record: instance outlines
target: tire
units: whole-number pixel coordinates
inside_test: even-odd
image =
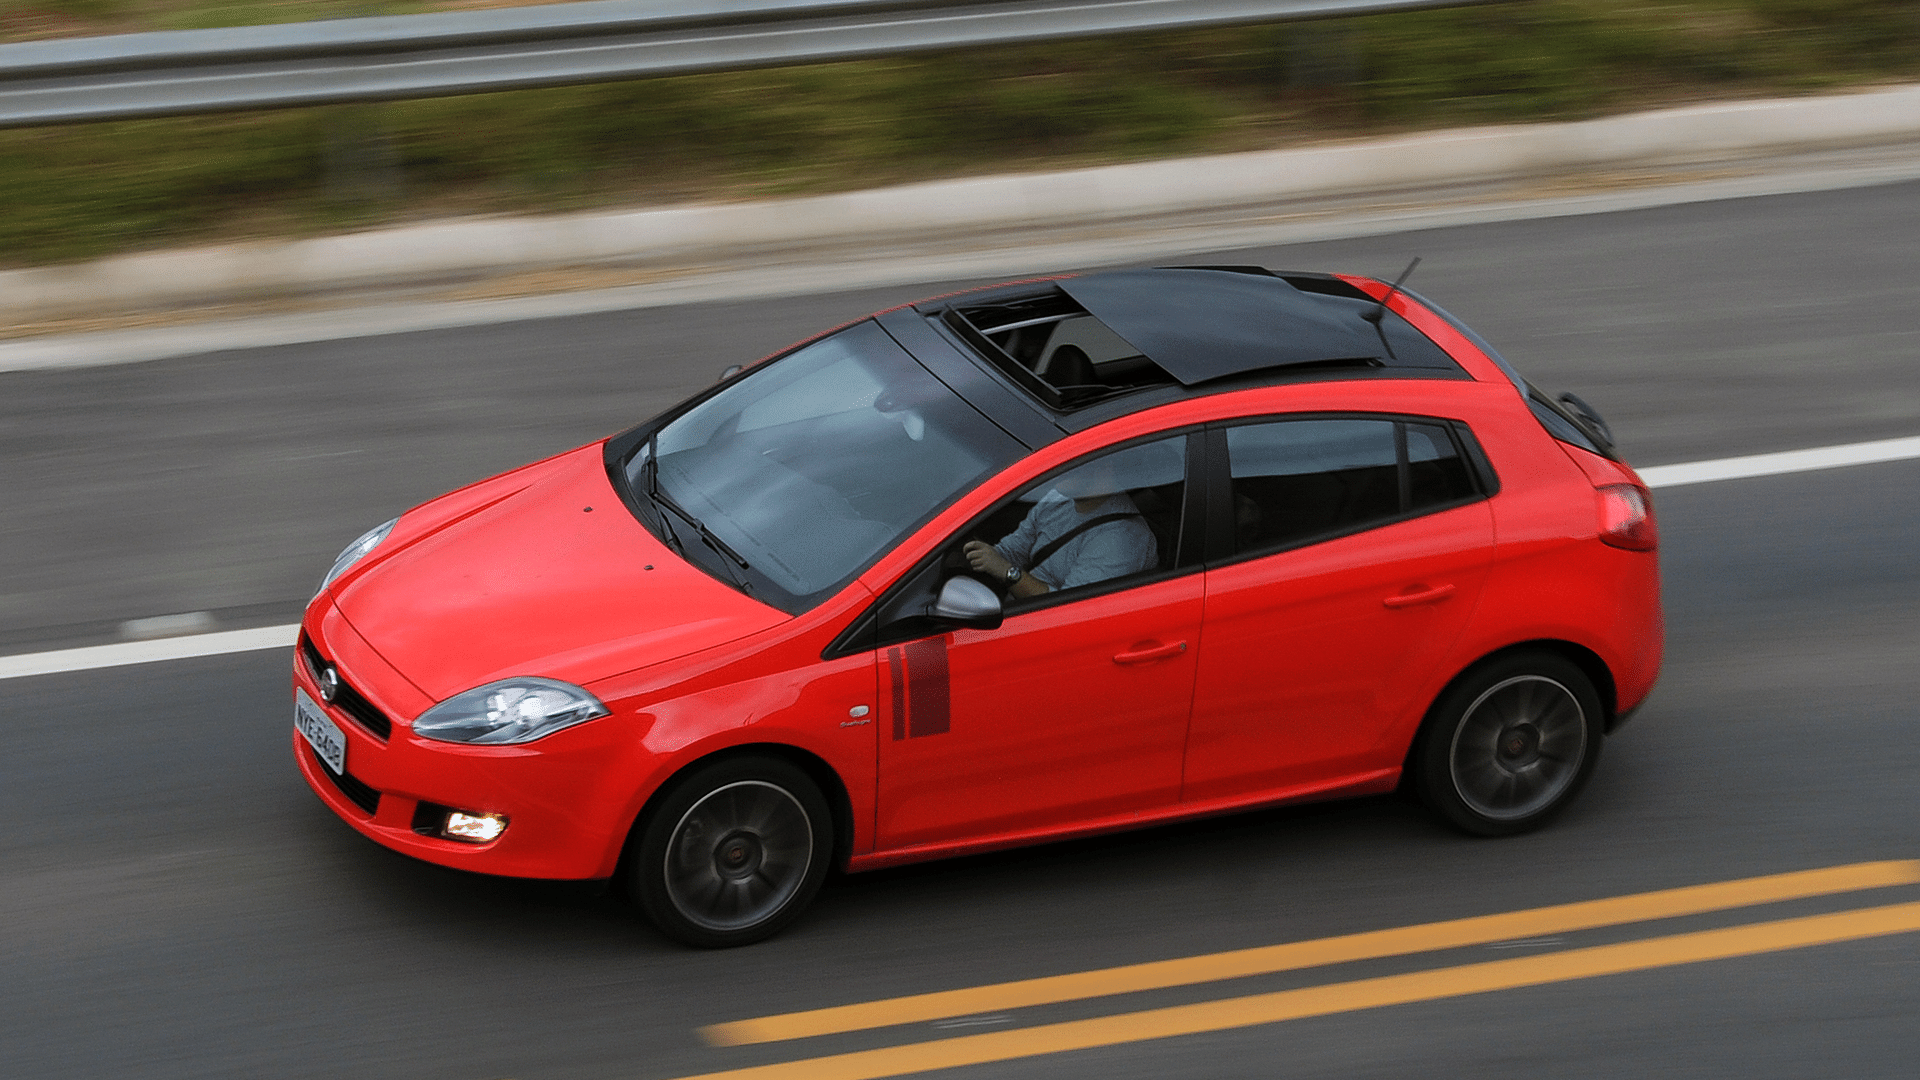
[[[1442,693],[1431,710],[1412,754],[1416,787],[1423,801],[1441,817],[1464,832],[1485,836],[1515,835],[1540,827],[1580,792],[1597,764],[1603,740],[1603,711],[1592,681],[1577,665],[1557,654],[1531,651],[1500,657],[1468,672]]]
[[[796,919],[817,893],[829,866],[834,845],[830,809],[818,785],[800,768],[774,757],[735,757],[697,766],[673,781],[639,823],[621,871],[623,887],[652,923],[666,936],[695,947],[720,948],[748,944],[772,935]]]

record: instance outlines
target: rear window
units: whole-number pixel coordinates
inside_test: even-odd
[[[1401,289],[1404,293],[1424,306],[1469,340],[1506,376],[1527,403],[1530,410],[1550,435],[1559,440],[1604,457],[1618,460],[1610,442],[1598,437],[1545,393],[1525,379],[1502,355],[1468,326],[1437,304],[1410,289]]]
[[[1612,458],[1616,456],[1573,418],[1567,415],[1541,391],[1527,383],[1527,402],[1532,413],[1547,431],[1557,439],[1603,457]]]

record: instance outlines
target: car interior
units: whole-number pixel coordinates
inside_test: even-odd
[[[1043,293],[998,303],[948,310],[946,321],[986,355],[1054,408],[1072,408],[1119,392],[1175,382],[1169,374],[1057,288]]]
[[[1174,567],[1180,535],[1181,510],[1185,486],[1184,481],[1177,480],[1166,484],[1124,489],[1155,536],[1158,555],[1156,570],[1168,570]],[[959,548],[973,539],[993,544],[1014,531],[1033,508],[1041,492],[1030,492],[1033,498],[1022,497],[1001,507],[982,519],[966,535],[956,539],[947,556],[947,565],[958,572],[965,570],[966,562]]]

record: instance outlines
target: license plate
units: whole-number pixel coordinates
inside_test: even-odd
[[[296,690],[295,727],[312,747],[321,760],[337,775],[345,775],[346,740],[340,728],[331,721],[304,690]]]

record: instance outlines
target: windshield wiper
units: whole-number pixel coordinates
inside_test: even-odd
[[[752,593],[752,585],[739,571],[751,569],[750,564],[716,535],[700,520],[682,507],[661,489],[658,482],[657,430],[649,437],[647,462],[645,467],[646,495],[659,507],[679,517],[693,528],[707,546],[721,556],[731,578],[742,591]],[[676,550],[685,558],[684,546],[678,540],[663,513],[661,520]]]
[[[656,506],[656,511],[664,507],[657,483],[657,429],[649,437],[647,447],[648,457],[643,469],[644,485],[643,492]],[[670,523],[667,513],[657,513],[669,548],[685,558],[684,545]]]
[[[702,521],[680,506],[662,491],[656,489],[653,496],[657,503],[692,526],[706,545],[722,557],[722,565],[727,567],[729,575],[737,586],[747,593],[752,593],[751,583],[738,571],[750,569],[749,563],[710,530]]]

